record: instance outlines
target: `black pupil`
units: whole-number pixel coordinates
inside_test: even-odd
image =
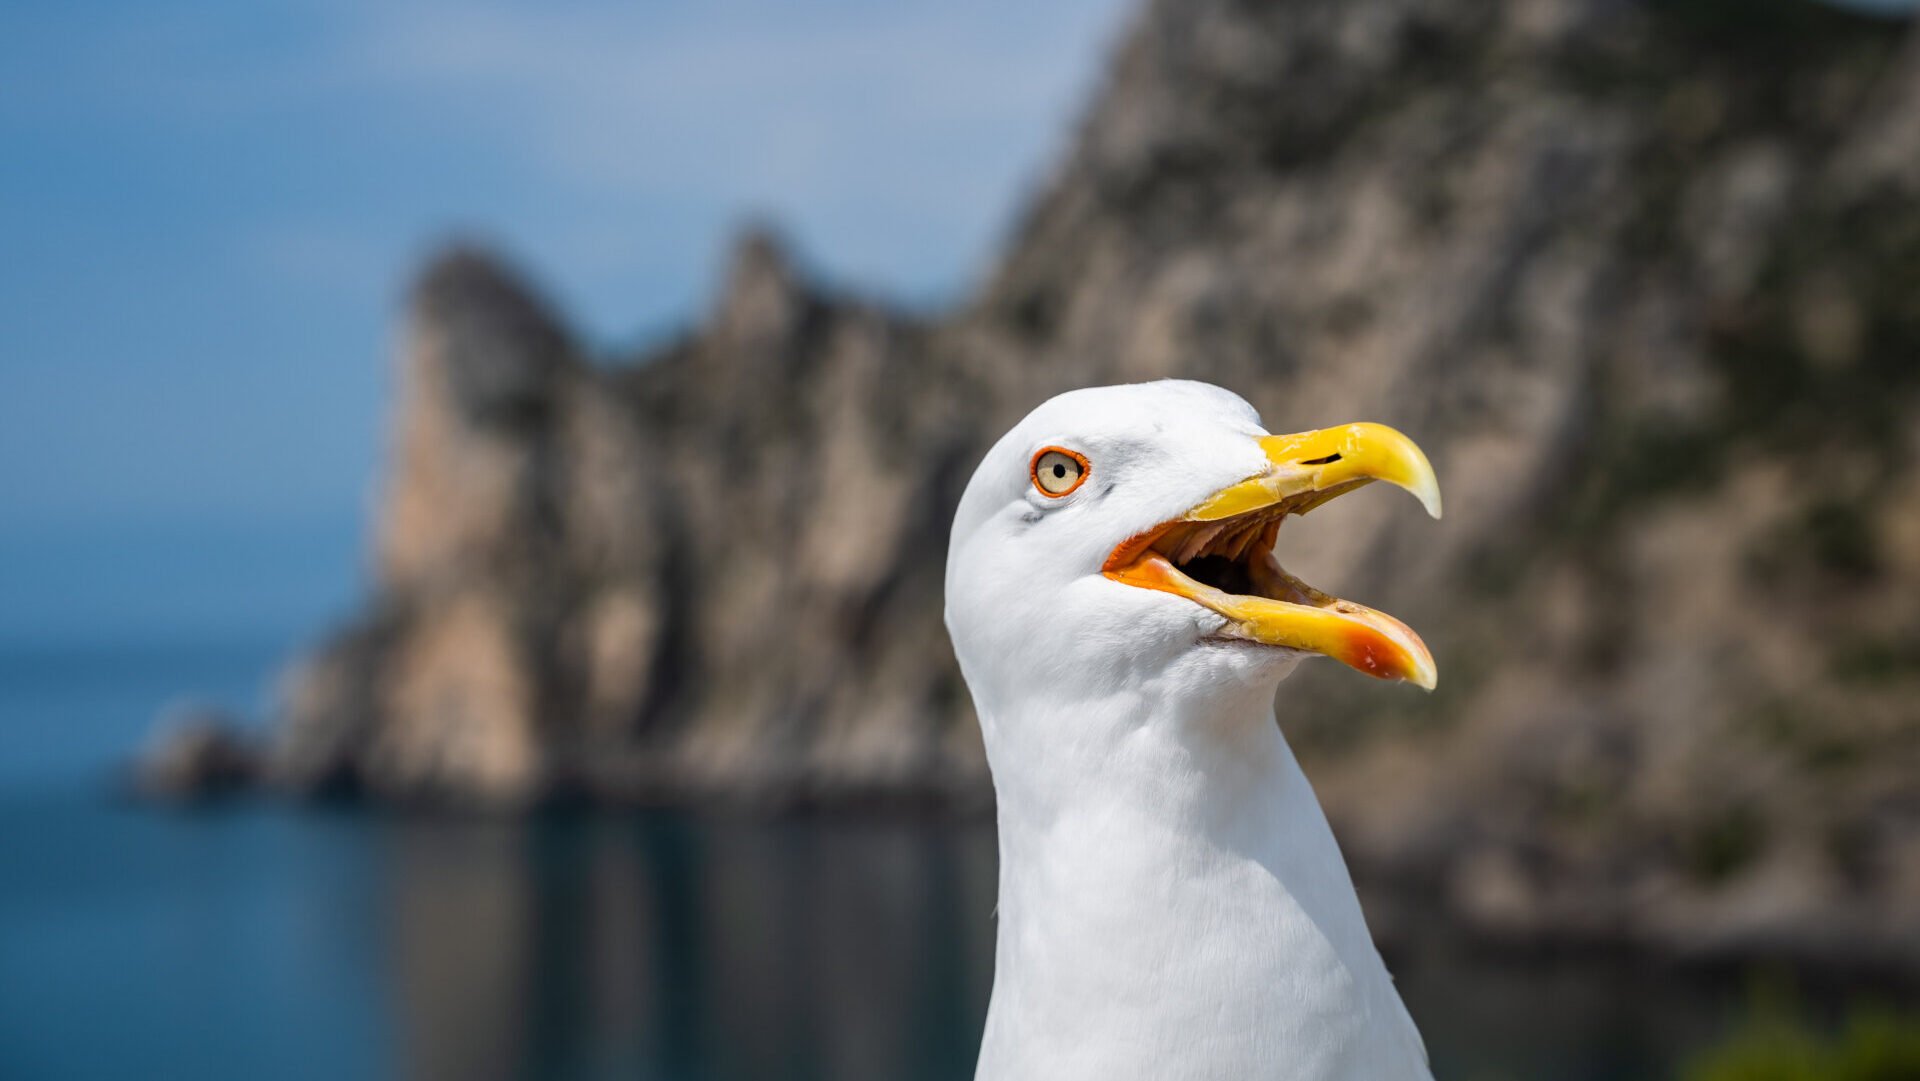
[[[1056,463],[1053,468],[1053,473],[1056,479],[1063,479],[1066,475],[1066,467],[1062,464]]]

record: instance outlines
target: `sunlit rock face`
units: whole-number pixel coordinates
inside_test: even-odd
[[[1920,408],[1920,59],[1903,26],[1808,3],[1439,2],[1165,2],[1142,11],[1052,180],[1024,212],[999,268],[955,311],[924,321],[815,286],[769,234],[744,237],[710,315],[642,357],[589,357],[529,290],[484,254],[452,252],[417,285],[404,341],[378,545],[378,589],[363,616],[295,670],[271,762],[283,784],[510,803],[568,791],[612,799],[983,801],[989,794],[978,737],[939,619],[945,532],[965,477],[990,440],[1044,396],[1072,386],[1179,375],[1244,393],[1276,431],[1371,419],[1412,433],[1436,464],[1448,501],[1442,528],[1418,528],[1407,500],[1348,498],[1287,527],[1279,551],[1302,577],[1406,617],[1436,649],[1442,687],[1428,698],[1313,665],[1286,684],[1278,711],[1359,865],[1425,885],[1457,914],[1495,933],[1684,943],[1695,951],[1803,950],[1900,958],[1920,944]]]
[[[381,502],[376,594],[367,616],[295,668],[274,759],[275,777],[296,788],[358,787],[393,796],[517,803],[564,791],[640,800],[721,794],[781,803],[818,798],[981,802],[987,791],[982,754],[939,618],[941,563],[950,511],[985,434],[958,369],[935,361],[927,328],[856,301],[819,295],[769,233],[743,237],[713,311],[696,331],[653,358],[614,364],[584,356],[530,291],[490,258],[464,249],[438,259],[417,284],[400,355],[391,469]]]

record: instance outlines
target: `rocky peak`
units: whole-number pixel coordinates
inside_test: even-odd
[[[770,226],[756,223],[742,231],[732,247],[722,287],[708,321],[707,334],[726,351],[751,357],[778,354],[799,335],[817,301],[800,275],[787,241]]]
[[[410,322],[416,342],[410,354],[416,368],[427,364],[434,370],[410,372],[420,393],[443,389],[456,413],[479,425],[521,427],[545,414],[551,406],[554,378],[573,354],[569,338],[545,302],[497,257],[475,245],[452,245],[432,259],[413,289]]]
[[[390,587],[447,579],[477,565],[508,565],[534,552],[551,533],[552,506],[542,488],[558,411],[567,386],[581,371],[568,336],[535,292],[496,257],[470,245],[460,245],[433,259],[413,290],[408,330],[398,363],[400,387],[396,413],[394,462],[381,519],[381,575]]]

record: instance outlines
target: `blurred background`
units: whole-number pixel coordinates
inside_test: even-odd
[[[1325,802],[1441,1078],[1920,1078],[1920,54],[1908,2],[1557,0],[985,3],[385,4],[0,5],[0,742],[0,1076],[968,1078],[990,983],[996,855],[980,740],[938,618],[946,526],[975,460],[1006,425],[1061,388],[1172,375],[1216,381],[1249,397],[1276,431],[1373,418],[1408,430],[1434,458],[1449,504],[1439,530],[1388,498],[1336,503],[1281,540],[1289,570],[1407,618],[1436,648],[1443,688],[1429,699],[1321,669],[1287,682],[1277,711]]]

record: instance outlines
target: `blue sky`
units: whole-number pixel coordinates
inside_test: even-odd
[[[596,344],[624,346],[686,322],[705,300],[731,229],[750,215],[778,220],[823,274],[920,304],[953,297],[984,267],[1021,196],[1044,177],[1126,16],[1119,0],[934,4],[899,0],[741,0],[718,3],[456,3],[451,0],[270,4],[231,1],[0,6],[0,479],[0,641],[191,633],[240,635],[312,621],[350,601],[382,444],[388,355],[401,290],[426,250],[449,234],[485,237],[520,261]]]
[[[381,450],[390,340],[403,284],[435,241],[457,234],[486,238],[517,259],[598,346],[631,345],[689,321],[707,295],[731,230],[751,215],[780,221],[819,272],[917,304],[958,294],[986,264],[1014,210],[1062,146],[1131,5],[1125,0],[734,0],[642,3],[409,0],[0,3],[0,512],[0,642],[295,632],[352,602]],[[1856,7],[1911,8],[1913,0],[1858,0]]]

